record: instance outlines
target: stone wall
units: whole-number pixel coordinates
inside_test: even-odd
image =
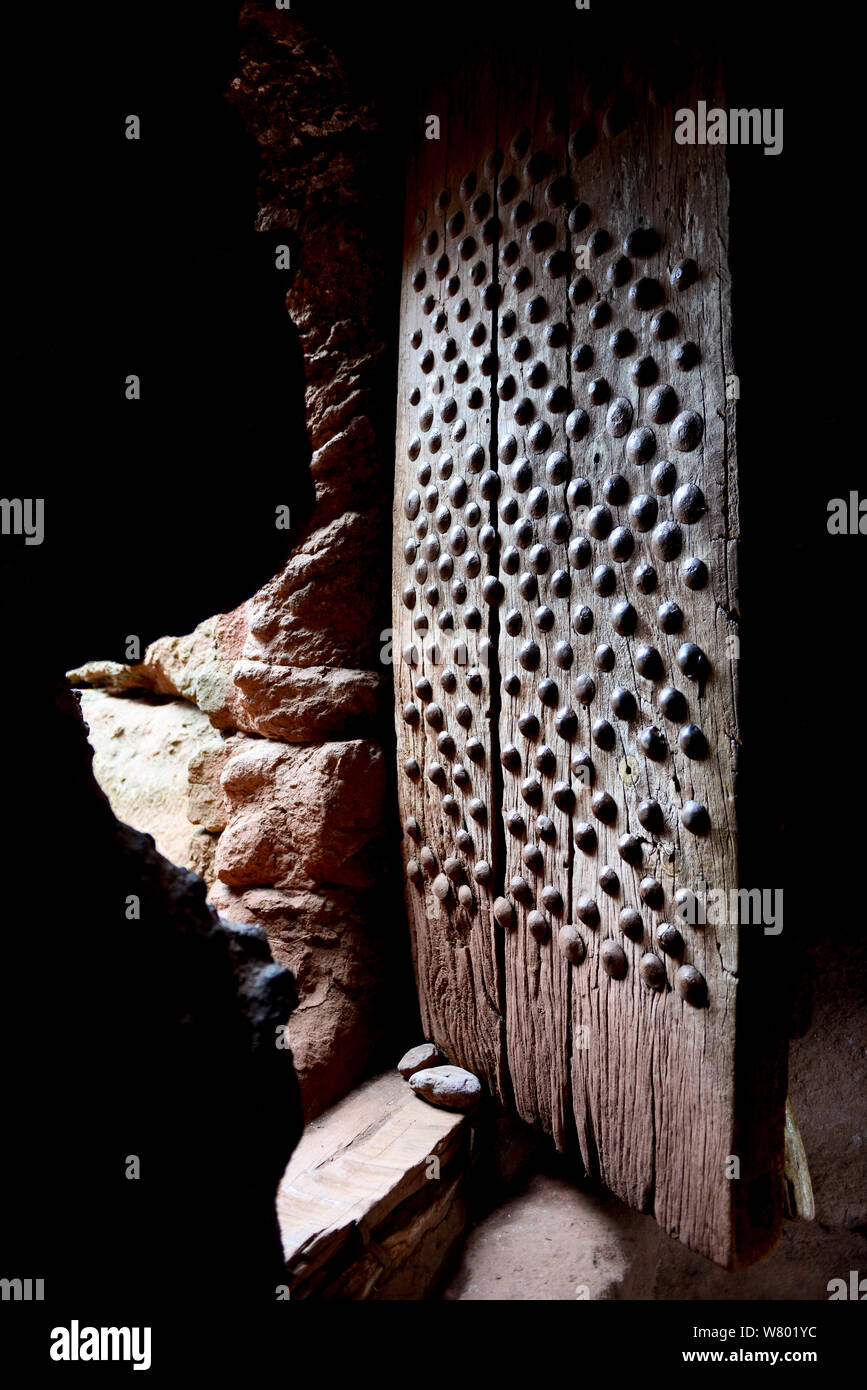
[[[389,874],[389,761],[382,750],[391,728],[390,668],[380,661],[389,609],[388,527],[393,429],[393,344],[397,315],[399,255],[382,236],[383,198],[378,184],[384,138],[371,102],[358,93],[341,57],[287,14],[254,2],[242,11],[243,48],[229,94],[262,150],[258,229],[292,252],[286,306],[298,333],[305,366],[307,423],[315,499],[310,517],[300,527],[284,568],[236,610],[206,619],[189,635],[160,638],[133,667],[94,661],[71,675],[75,683],[99,688],[85,702],[104,726],[128,726],[122,741],[92,731],[106,776],[121,744],[130,761],[123,790],[116,774],[106,788],[118,810],[125,805],[131,823],[156,835],[180,812],[202,828],[178,860],[204,875],[213,904],[229,919],[264,926],[276,958],[296,975],[300,1001],[289,1031],[307,1117],[317,1114],[373,1068],[386,1033],[414,1011],[409,948],[396,876]],[[188,747],[186,789],[160,811],[146,796],[132,806],[128,788],[144,764],[128,734],[135,689],[190,702],[223,736]],[[394,979],[402,983],[403,1003],[395,1007]],[[182,849],[177,832],[165,848]],[[165,710],[149,717],[167,722]]]

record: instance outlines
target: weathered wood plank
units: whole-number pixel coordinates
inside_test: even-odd
[[[410,907],[424,1020],[438,1043],[505,1097],[510,1080],[517,1111],[552,1134],[561,1149],[577,1149],[585,1169],[696,1249],[725,1265],[753,1260],[777,1238],[781,1207],[782,1102],[769,1059],[736,1054],[738,927],[726,919],[701,923],[709,895],[737,888],[737,579],[738,495],[734,448],[727,228],[728,189],[723,148],[674,143],[674,109],[723,99],[715,74],[697,71],[674,103],[630,74],[588,75],[566,53],[536,61],[527,54],[452,79],[426,101],[431,112],[449,91],[448,152],[498,206],[503,226],[487,228],[501,291],[460,322],[453,309],[466,291],[437,299],[468,380],[451,387],[462,419],[469,389],[484,393],[471,436],[486,452],[489,546],[478,545],[480,573],[465,583],[493,648],[472,727],[485,729],[484,775],[472,783],[491,814],[472,846],[492,868],[465,918],[410,886]],[[418,363],[438,342],[409,282],[424,259],[408,229],[402,328],[401,390],[419,386],[419,405],[399,412],[396,509],[412,484],[406,449],[416,412],[437,399]],[[401,809],[416,816],[439,861],[450,845],[448,828],[404,778]],[[419,146],[412,163],[408,217],[435,209],[438,179],[420,175],[435,156]],[[767,1085],[769,1133],[759,1142],[735,1122],[760,1108],[743,1096]],[[443,165],[449,215],[473,216],[472,197]],[[405,516],[396,510],[395,589],[406,583]],[[430,750],[431,735],[409,734],[398,718],[399,745]],[[459,972],[457,932],[475,972]],[[486,346],[474,350],[469,331],[481,322]],[[478,976],[492,982],[479,1012]],[[397,598],[395,626],[412,627]],[[420,461],[437,462],[420,435]],[[445,478],[432,506],[448,503]],[[419,327],[418,348],[404,342]]]

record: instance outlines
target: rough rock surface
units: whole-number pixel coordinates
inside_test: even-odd
[[[391,718],[388,658],[390,479],[393,432],[393,295],[400,262],[382,236],[384,203],[401,195],[397,182],[382,188],[384,145],[377,112],[359,89],[344,57],[290,14],[263,3],[247,3],[242,10],[242,53],[228,94],[262,153],[257,226],[292,248],[286,303],[303,354],[313,502],[309,515],[292,519],[294,545],[281,570],[232,612],[212,615],[187,634],[159,638],[134,667],[93,660],[72,674],[73,682],[114,694],[137,688],[185,700],[243,748],[222,766],[222,748],[204,745],[189,761],[187,804],[200,828],[179,858],[213,883],[212,900],[224,915],[265,927],[276,959],[294,971],[301,1001],[289,1028],[307,1116],[316,1115],[376,1064],[376,1049],[401,1011],[389,997],[388,978],[399,978],[413,1015],[411,965],[398,878],[386,872],[386,779],[380,743]]]
[[[238,740],[222,738],[203,713],[187,702],[139,693],[134,697],[119,698],[99,689],[81,691],[81,706],[94,752],[94,775],[120,821],[153,837],[157,850],[173,863],[194,869],[209,883],[213,881],[214,836],[226,827],[226,806],[219,806],[219,763],[237,749]],[[210,786],[203,776],[205,768],[211,771]],[[190,784],[192,775],[198,776],[194,794]]]
[[[417,1095],[437,1107],[467,1112],[479,1103],[482,1092],[480,1081],[470,1072],[457,1066],[443,1065],[424,1068],[414,1073],[410,1078],[410,1086]]]
[[[443,1059],[442,1055],[436,1045],[426,1042],[410,1049],[403,1056],[398,1063],[397,1069],[402,1077],[408,1081],[417,1072],[423,1069],[439,1066]]]

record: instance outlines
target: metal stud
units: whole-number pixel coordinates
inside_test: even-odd
[[[587,894],[583,894],[578,899],[575,905],[575,912],[579,919],[586,925],[593,927],[598,926],[600,921],[599,909],[595,901]]]
[[[649,876],[642,879],[639,885],[639,895],[644,903],[652,909],[658,909],[662,907],[664,900],[664,891],[661,883],[655,877]]]
[[[681,630],[684,616],[680,606],[671,599],[661,604],[657,611],[657,618],[660,629],[668,634],[672,634]]]
[[[656,990],[660,989],[665,985],[666,979],[665,967],[661,959],[653,953],[648,952],[643,955],[639,964],[639,973],[643,983],[649,988]]]
[[[665,521],[656,527],[652,535],[651,542],[652,549],[657,558],[665,562],[670,562],[678,557],[682,549],[683,534],[679,525],[673,521]]]
[[[597,846],[597,837],[596,832],[592,826],[587,821],[582,821],[575,824],[574,835],[575,845],[587,854],[594,852]]]
[[[627,439],[626,452],[628,460],[636,465],[643,465],[649,462],[655,452],[656,446],[655,434],[648,426],[641,426],[631,432]]]
[[[639,913],[634,908],[626,907],[621,910],[619,917],[619,925],[626,936],[632,940],[642,940],[644,930],[643,921]]]
[[[678,744],[683,752],[692,759],[701,759],[705,757],[708,751],[706,738],[702,730],[693,723],[687,723],[680,730],[678,736]]]
[[[695,449],[700,442],[703,430],[703,420],[696,412],[687,410],[680,413],[673,421],[669,429],[669,437],[672,447],[682,452],[689,452]]]
[[[708,571],[704,561],[696,557],[690,557],[683,562],[682,571],[684,582],[689,589],[694,591],[703,589],[707,585],[709,577]]]
[[[499,897],[494,901],[493,911],[494,917],[499,926],[505,929],[510,929],[515,926],[516,918],[515,910],[513,905],[506,897]]]
[[[595,792],[591,800],[591,809],[597,818],[605,823],[615,823],[617,815],[617,808],[616,803],[611,795],[604,791]]]
[[[598,879],[599,884],[603,891],[610,896],[616,896],[620,890],[620,882],[619,877],[615,870],[608,865],[604,865],[600,872]]]
[[[707,994],[707,988],[705,979],[695,966],[688,964],[680,967],[675,976],[675,984],[678,992],[684,1001],[694,1006],[701,1006],[706,1002]]]
[[[680,814],[681,821],[685,828],[695,835],[701,835],[706,834],[710,826],[709,816],[706,807],[692,799],[684,804]]]
[[[558,947],[561,953],[570,964],[579,965],[584,960],[586,953],[586,948],[583,940],[574,925],[568,924],[560,928],[558,935]]]
[[[657,943],[661,949],[671,956],[678,956],[682,954],[684,949],[684,943],[681,934],[677,928],[671,924],[663,922],[656,928],[656,937]]]
[[[627,959],[622,947],[610,937],[602,943],[600,950],[600,958],[603,969],[612,979],[622,979],[627,971]]]

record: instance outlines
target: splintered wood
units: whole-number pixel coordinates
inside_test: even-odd
[[[426,1035],[611,1189],[695,1249],[727,1266],[752,1261],[777,1238],[783,1178],[774,1142],[755,1164],[737,1149],[736,1092],[762,1073],[754,1057],[734,1057],[739,934],[733,922],[704,920],[709,891],[737,889],[737,493],[726,237],[728,196],[724,149],[675,143],[675,107],[637,83],[603,90],[573,70],[539,80],[540,65],[456,77],[425,98],[424,112],[439,112],[443,138],[426,140],[423,114],[409,164],[401,319],[394,525],[394,643],[398,761],[406,892]],[[677,106],[714,95],[713,80],[694,81]],[[743,1215],[762,1191],[761,1230]]]

